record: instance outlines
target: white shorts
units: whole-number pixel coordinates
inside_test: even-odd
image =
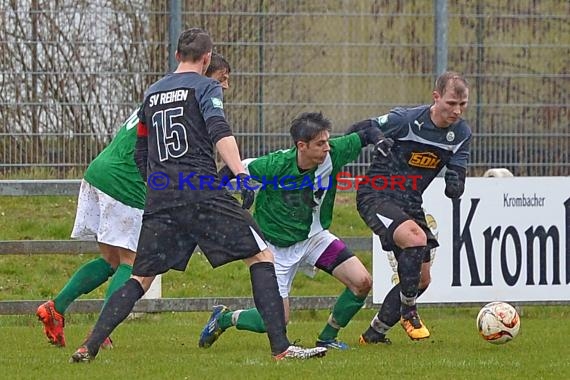
[[[305,240],[288,247],[277,247],[269,243],[267,244],[275,256],[275,267],[277,280],[280,294],[283,298],[287,298],[290,292],[293,280],[298,270],[310,271],[323,253],[330,244],[338,238],[327,230],[324,230]]]
[[[143,210],[128,206],[118,201],[94,187],[84,180],[82,180],[79,194],[75,221],[72,233],[70,238],[84,240],[95,240],[102,243],[127,249],[131,251],[136,252],[142,221]]]

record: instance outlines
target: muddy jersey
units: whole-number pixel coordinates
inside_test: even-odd
[[[466,169],[469,156],[469,148],[471,137],[471,131],[467,123],[461,119],[446,128],[438,128],[430,119],[430,104],[412,108],[395,108],[388,113],[373,120],[386,136],[394,139],[394,144],[388,157],[376,154],[366,174],[372,179],[377,175],[380,180],[364,185],[359,188],[360,195],[381,191],[383,195],[409,201],[421,203],[421,195],[443,167],[452,164]],[[388,186],[384,187],[383,178],[387,178]],[[403,186],[395,185],[394,180],[402,182]]]
[[[144,102],[139,113],[140,123],[138,129],[138,136],[147,138],[147,162],[146,169],[148,189],[145,211],[149,212],[155,210],[184,205],[212,197],[227,189],[221,186],[215,161],[214,146],[219,139],[231,135],[231,131],[227,125],[223,108],[223,98],[221,85],[217,80],[211,79],[194,72],[170,73],[154,84],[146,91]],[[220,130],[219,125],[225,127]]]

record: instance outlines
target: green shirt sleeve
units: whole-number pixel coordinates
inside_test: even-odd
[[[357,133],[351,133],[351,134],[330,139],[329,144],[331,147],[331,158],[333,162],[333,167],[340,168],[345,165],[354,161],[357,159],[362,150],[361,140]]]

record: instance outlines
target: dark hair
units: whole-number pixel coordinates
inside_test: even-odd
[[[229,63],[224,57],[224,56],[216,52],[213,52],[211,57],[211,61],[209,66],[205,74],[205,75],[209,77],[215,72],[221,70],[226,70],[228,74],[229,73],[231,72],[231,68]]]
[[[206,30],[199,28],[191,28],[182,32],[178,40],[177,50],[182,61],[187,61],[196,62],[205,54],[212,51],[213,43],[210,36]]]
[[[321,112],[314,112],[310,113],[303,113],[293,120],[290,130],[291,135],[295,144],[300,141],[308,142],[316,137],[324,131],[332,131],[331,122],[323,116]]]
[[[443,96],[448,86],[451,85],[454,92],[459,95],[463,94],[468,87],[469,89],[469,84],[467,81],[460,73],[452,71],[447,71],[442,74],[436,79],[435,84],[434,90]]]

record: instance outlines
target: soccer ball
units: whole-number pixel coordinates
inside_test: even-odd
[[[508,303],[499,301],[489,303],[482,307],[477,316],[476,322],[478,331],[481,337],[488,342],[495,344],[503,344],[509,342],[517,336],[520,328],[520,318],[515,308]]]

